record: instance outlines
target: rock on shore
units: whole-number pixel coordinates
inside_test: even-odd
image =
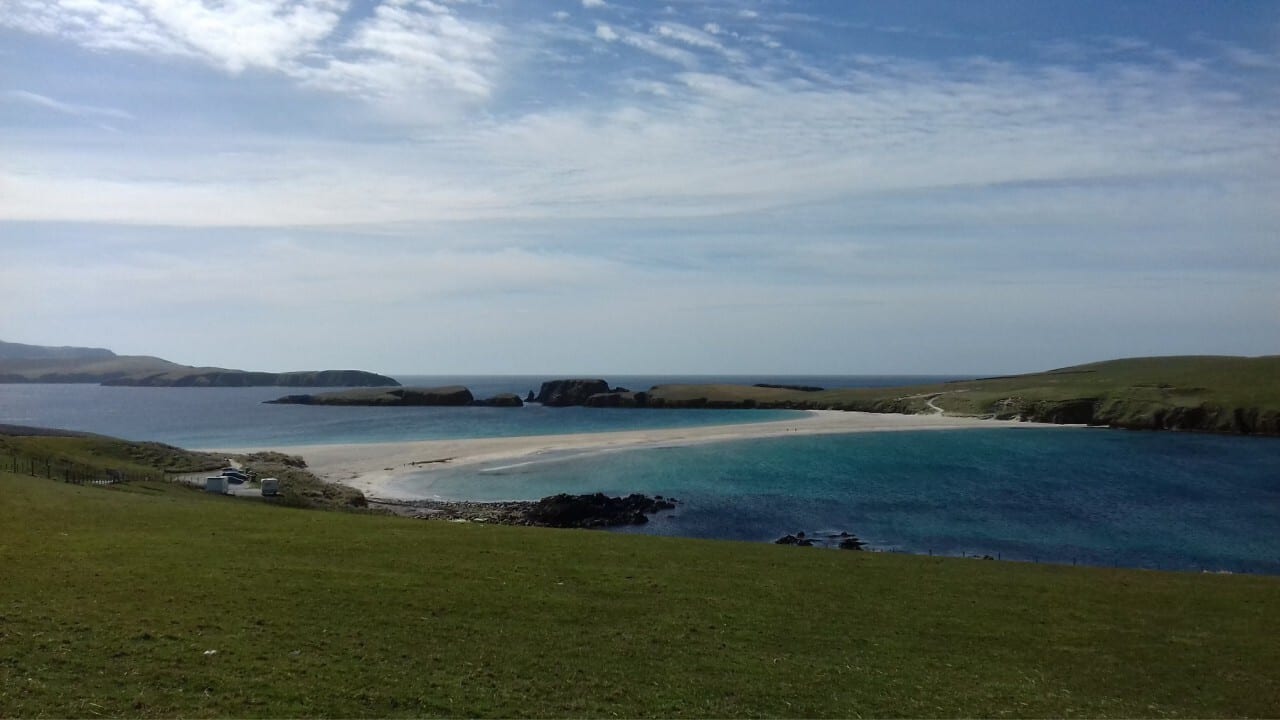
[[[561,494],[547,497],[535,502],[486,502],[421,500],[417,501],[404,501],[371,499],[370,504],[403,515],[427,519],[463,520],[496,524],[566,528],[597,528],[646,523],[649,515],[677,507],[674,499],[633,494],[626,497],[612,497],[599,493],[580,495]]]

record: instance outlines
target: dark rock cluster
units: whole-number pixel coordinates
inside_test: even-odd
[[[788,534],[776,540],[774,544],[807,547],[819,546],[826,547],[835,547],[846,550],[863,550],[866,546],[860,539],[846,532],[815,536],[808,536],[802,531],[794,534]]]
[[[565,379],[543,382],[535,401],[547,406],[557,407],[583,405],[590,396],[611,392],[608,383],[602,379]]]
[[[639,494],[632,494],[625,497],[610,497],[602,493],[584,495],[560,494],[544,498],[536,503],[526,514],[533,524],[565,528],[586,528],[641,524],[648,523],[648,515],[664,510],[674,509],[674,503],[667,499],[652,498]]]
[[[633,494],[626,497],[612,497],[599,493],[580,495],[561,494],[547,497],[535,502],[489,502],[421,500],[417,501],[373,500],[373,505],[396,513],[424,519],[463,520],[494,524],[572,528],[597,528],[648,523],[648,515],[675,508],[677,502],[674,498],[655,497]]]

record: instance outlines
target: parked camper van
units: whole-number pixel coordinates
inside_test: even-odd
[[[273,478],[263,478],[261,481],[261,493],[264,497],[279,496],[279,482],[277,478],[271,477]]]
[[[210,493],[221,494],[226,494],[228,490],[227,478],[224,476],[214,476],[205,478],[205,491]]]

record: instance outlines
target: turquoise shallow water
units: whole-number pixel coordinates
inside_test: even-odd
[[[986,554],[1007,559],[1171,569],[1280,573],[1280,439],[1054,428],[1021,429],[900,432],[782,438],[587,455],[501,469],[447,471],[433,477],[430,494],[451,499],[533,499],[558,492],[649,493],[680,498],[679,508],[629,532],[770,542],[786,533],[852,532],[878,549],[951,555]]]

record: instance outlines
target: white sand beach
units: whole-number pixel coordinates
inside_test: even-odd
[[[1010,427],[1047,427],[1039,424],[932,415],[914,415],[832,411],[808,411],[808,417],[782,421],[727,425],[576,434],[418,441],[363,444],[331,444],[281,448],[286,452],[304,457],[312,471],[324,480],[345,483],[377,498],[420,499],[422,494],[408,494],[394,487],[395,481],[411,474],[427,477],[434,470],[470,465],[532,462],[556,454],[693,445],[703,443],[797,435],[817,435],[870,432]],[[273,448],[228,450],[237,453]]]

